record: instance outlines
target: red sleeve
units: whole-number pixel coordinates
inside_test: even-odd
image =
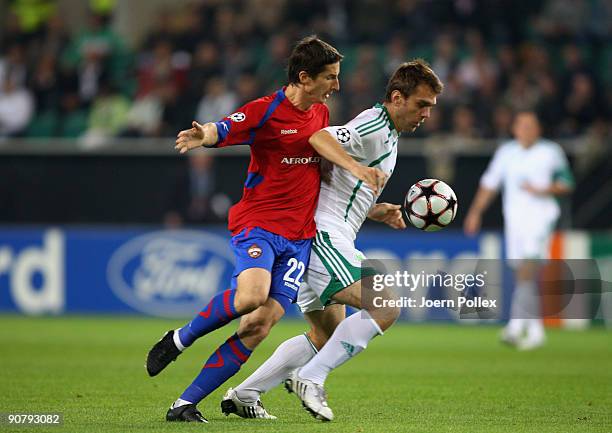
[[[269,105],[269,102],[261,99],[250,102],[241,107],[235,112],[216,123],[219,140],[214,147],[221,147],[244,144],[251,145],[255,134],[255,130],[259,128]]]

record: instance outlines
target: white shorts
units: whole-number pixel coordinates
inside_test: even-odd
[[[297,303],[303,313],[325,309],[326,305],[333,303],[330,298],[338,292],[358,281],[362,278],[361,263],[365,258],[363,254],[355,248],[353,241],[324,231],[317,230],[316,236],[313,242],[308,269],[304,280],[300,286],[298,294]]]
[[[541,259],[549,259],[549,246],[554,227],[554,224],[547,223],[539,224],[505,224],[506,257],[510,260]]]

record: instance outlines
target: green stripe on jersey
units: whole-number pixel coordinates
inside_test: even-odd
[[[363,181],[359,180],[353,190],[346,209],[345,213],[344,220],[347,221],[349,212],[352,206],[357,194],[363,183]],[[377,159],[368,164],[369,167],[372,167],[380,163],[390,155],[393,151],[389,151],[389,152],[383,155]],[[390,141],[387,139],[384,144],[386,144]],[[398,142],[396,141],[395,145]]]
[[[389,125],[390,125],[388,121],[384,121],[384,122],[380,124],[374,125],[369,129],[367,131],[363,131],[363,133],[361,133],[361,137],[365,137],[365,136],[384,128],[389,128],[390,130]]]
[[[356,126],[355,130],[356,129],[360,133],[362,129],[364,129],[368,128],[372,124],[379,121],[383,115],[384,113],[381,111],[377,117],[375,119],[371,120],[368,121],[360,125]]]

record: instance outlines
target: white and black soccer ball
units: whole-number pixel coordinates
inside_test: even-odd
[[[405,198],[403,210],[405,216],[408,221],[418,229],[426,231],[437,231],[449,225],[455,218],[457,211],[457,199],[453,190],[445,183],[436,179],[424,179],[414,184],[409,190]]]

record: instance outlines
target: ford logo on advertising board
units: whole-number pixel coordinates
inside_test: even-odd
[[[174,230],[154,232],[134,238],[119,247],[110,258],[107,269],[107,277],[110,288],[121,300],[136,310],[152,315],[166,317],[182,317],[192,315],[207,302],[214,293],[228,287],[233,270],[234,258],[226,239],[210,233],[187,230]]]

